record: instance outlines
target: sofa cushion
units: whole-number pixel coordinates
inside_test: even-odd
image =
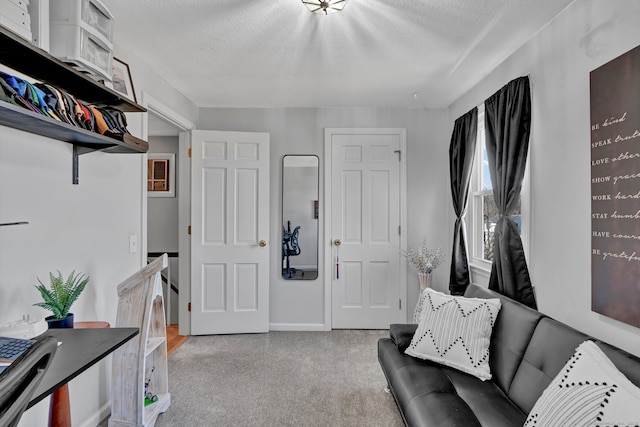
[[[520,410],[493,381],[482,381],[475,377],[465,373],[451,369],[445,368],[445,371],[455,389],[457,394],[461,397],[474,413],[481,425],[494,427],[503,426],[522,426],[526,418],[527,414]]]
[[[378,357],[388,383],[406,425],[413,426],[471,426],[481,426],[470,407],[457,395],[456,390],[445,373],[442,366],[432,362],[414,358],[400,352],[391,339],[379,339],[378,344]],[[476,382],[482,382],[475,378]]]
[[[577,348],[571,358],[545,390],[534,406],[525,423],[526,427],[538,426],[571,427],[581,425],[617,425],[622,426],[637,425],[640,421],[640,390],[623,375],[597,345],[591,341],[584,341]]]
[[[528,346],[522,361],[515,375],[510,388],[507,394],[524,412],[529,413],[539,397],[573,354],[576,347],[590,337],[568,326],[550,318],[545,317],[540,320]]]
[[[414,358],[400,352],[392,339],[384,338],[378,341],[378,357],[387,381],[406,424],[412,426],[480,426],[505,427],[523,424],[526,415],[516,407],[492,381],[482,381],[471,375],[443,366],[431,361]]]
[[[497,317],[501,304],[499,299],[470,298],[458,296],[452,296],[427,288],[423,295],[423,307],[420,321],[410,345],[404,352],[408,355],[437,362],[473,375],[483,380],[491,379],[491,374],[489,366],[489,348],[492,329]]]
[[[378,356],[380,363],[383,367],[388,384],[392,387],[398,400],[405,402],[410,400],[416,394],[434,392],[439,393],[455,391],[447,377],[442,372],[442,366],[436,363],[413,358],[401,353],[390,339],[381,339],[378,343]]]
[[[491,339],[489,363],[493,381],[507,394],[508,394],[514,376],[521,362],[535,328],[543,315],[539,312],[523,305],[501,294],[480,286],[472,284],[467,287],[465,296],[479,298],[499,298],[501,302],[501,308],[494,326]]]
[[[451,426],[478,427],[482,426],[466,403],[454,392],[448,392],[446,393],[428,393],[417,395],[408,403],[404,412],[406,424],[412,427],[434,427]]]
[[[389,329],[390,337],[400,351],[404,352],[410,344],[418,324],[391,324]]]
[[[433,419],[433,414],[429,409],[415,403],[418,401],[429,400],[434,403],[433,399],[439,396],[455,396],[455,389],[442,371],[441,366],[434,363],[413,358],[399,351],[392,339],[384,338],[378,341],[378,358],[397,405],[407,425],[417,426],[444,425],[440,423],[430,423],[424,418]],[[461,425],[479,425],[470,409],[461,402],[450,408],[457,413],[456,420]],[[435,418],[443,417],[442,413]],[[446,397],[445,400],[452,400]]]

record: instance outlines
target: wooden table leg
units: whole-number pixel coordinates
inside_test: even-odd
[[[49,427],[71,427],[70,406],[68,388],[68,384],[65,384],[52,393],[50,401],[49,416]]]
[[[70,404],[68,388],[68,384],[65,384],[52,393],[50,401],[49,416],[49,427],[71,427]],[[74,322],[74,328],[109,328],[110,324],[108,322],[98,321],[93,322]]]

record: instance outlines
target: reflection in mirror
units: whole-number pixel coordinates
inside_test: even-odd
[[[282,180],[282,277],[288,280],[312,280],[318,278],[318,211],[319,178],[318,173],[319,161],[316,155],[285,155],[283,159]]]

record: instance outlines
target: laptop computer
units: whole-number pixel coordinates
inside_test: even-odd
[[[16,359],[36,341],[33,340],[10,337],[6,337],[0,336],[0,374]]]

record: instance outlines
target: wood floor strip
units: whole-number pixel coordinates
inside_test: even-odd
[[[187,340],[188,336],[179,335],[178,331],[178,327],[177,323],[172,325],[166,325],[167,349],[167,355],[169,355],[183,343]]]

